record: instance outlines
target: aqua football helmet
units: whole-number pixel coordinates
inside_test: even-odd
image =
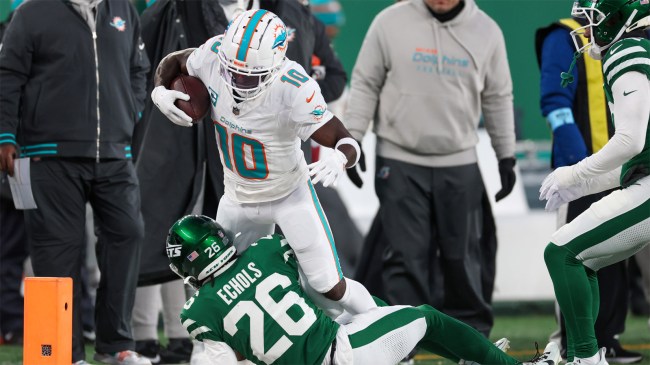
[[[621,39],[624,33],[640,28],[650,27],[650,0],[575,0],[572,10],[572,17],[585,19],[586,25],[572,31],[571,34],[577,51],[583,53],[587,51],[593,58],[600,59],[602,52],[606,50],[617,41]],[[578,40],[578,36],[583,34],[587,28],[591,28],[591,41],[583,46]]]
[[[189,215],[180,219],[170,228],[166,242],[166,250],[170,263],[171,270],[182,278],[184,282],[197,289],[229,261],[237,253],[232,240],[224,229],[217,223],[207,216],[195,215]]]
[[[271,12],[262,9],[247,11],[239,15],[230,23],[225,32],[218,51],[220,66],[220,75],[224,80],[233,98],[239,102],[260,97],[276,78],[284,62],[288,43],[288,35],[285,24],[278,16]]]

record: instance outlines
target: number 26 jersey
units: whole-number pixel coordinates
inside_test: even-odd
[[[226,265],[220,275],[203,285],[185,305],[180,317],[183,325],[193,338],[199,341],[209,340],[225,343],[255,364],[321,364],[338,332],[339,325],[328,317],[308,299],[300,285],[297,262],[289,245],[281,235],[266,236],[253,244],[232,264]]]

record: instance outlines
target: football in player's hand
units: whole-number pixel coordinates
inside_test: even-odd
[[[181,74],[171,82],[171,89],[179,91],[189,95],[190,99],[186,101],[178,99],[175,101],[175,105],[189,116],[191,117],[194,123],[198,122],[204,118],[209,111],[210,105],[210,99],[208,91],[204,84],[199,78],[187,75]]]

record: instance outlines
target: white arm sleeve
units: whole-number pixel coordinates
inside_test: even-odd
[[[606,173],[584,181],[584,187],[583,189],[584,195],[589,195],[599,193],[611,189],[615,188],[620,186],[620,182],[621,166],[611,171]]]
[[[205,347],[205,354],[210,364],[215,365],[238,365],[237,357],[233,349],[228,345],[224,342],[216,341],[206,339],[202,341]]]
[[[616,80],[612,87],[614,104],[613,108],[614,112],[615,134],[600,151],[584,159],[575,166],[574,176],[578,181],[589,179],[613,170],[641,152],[644,146],[650,112],[650,82],[644,74],[633,71],[626,73]]]

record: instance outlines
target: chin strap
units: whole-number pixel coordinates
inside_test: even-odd
[[[627,33],[631,32],[637,29],[643,28],[650,27],[650,16],[646,16],[648,17],[643,18],[637,22],[626,29]]]
[[[561,76],[561,85],[564,89],[565,88],[571,83],[574,81],[574,77],[572,73],[573,68],[574,68],[577,61],[581,56],[583,54],[580,52],[575,52],[571,63],[568,71],[566,72],[562,72],[560,76]]]

